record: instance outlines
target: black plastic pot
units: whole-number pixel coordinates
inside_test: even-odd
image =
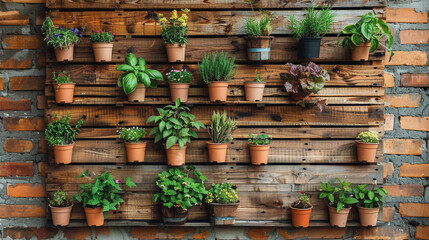
[[[317,58],[319,57],[320,47],[321,38],[314,38],[304,37],[300,39],[299,40],[299,58],[302,59],[310,59]]]

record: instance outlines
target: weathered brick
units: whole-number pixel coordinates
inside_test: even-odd
[[[33,163],[31,162],[1,162],[0,165],[0,177],[15,176],[33,176]]]
[[[403,30],[401,31],[400,32],[400,40],[401,44],[425,44],[429,43],[429,30]]]
[[[395,80],[393,75],[388,73],[384,73],[384,87],[386,88],[390,88],[395,87]]]
[[[423,141],[419,139],[385,139],[383,140],[384,146],[384,153],[386,154],[407,155],[421,155]]]
[[[269,231],[270,233],[273,229],[274,228],[266,227],[252,227],[248,229],[247,235],[253,240],[267,240],[269,236]]]
[[[210,235],[210,234],[208,230],[205,230],[205,231],[197,233],[196,233],[191,237],[194,239],[207,239]]]
[[[390,222],[394,221],[394,215],[395,209],[392,207],[383,207],[383,221],[386,222]]]
[[[394,120],[395,118],[393,114],[385,114],[384,117],[384,131],[392,131],[394,128]]]
[[[44,44],[42,36],[36,35],[6,35],[3,40],[3,41],[6,45],[5,49],[38,49],[43,48]]]
[[[31,103],[30,99],[22,99],[15,101],[9,99],[11,98],[7,97],[0,97],[0,111],[30,111],[31,109]]]
[[[309,228],[304,228],[306,229],[300,228],[291,229],[281,228],[279,231],[280,235],[285,239],[342,239],[343,237],[346,233],[347,229],[345,228],[334,228],[316,227],[313,227]]]
[[[390,66],[426,66],[427,64],[427,53],[422,51],[395,51],[395,55],[392,57],[391,61],[384,61],[385,65]],[[386,54],[386,59],[390,59],[390,54]]]
[[[401,74],[401,86],[406,87],[429,87],[429,73],[405,73]]]
[[[43,176],[45,177],[47,176],[46,171],[47,164],[44,162],[40,162],[38,165],[38,174],[39,176]]]
[[[45,227],[41,228],[36,228],[14,227],[4,227],[2,235],[3,239],[5,239],[8,237],[11,239],[34,239],[32,238],[39,239],[49,239],[54,238],[54,236],[58,233],[59,229],[55,228],[49,228]]]
[[[13,25],[29,25],[29,17],[24,15],[22,15],[18,12],[20,11],[0,11],[0,25],[4,26],[8,25],[12,26]]]
[[[34,118],[3,118],[3,125],[6,131],[44,131],[45,129],[45,122],[43,118],[36,117]]]
[[[392,176],[394,171],[394,167],[392,162],[384,162],[383,165],[383,178],[386,178],[388,176]]]
[[[92,231],[90,227],[80,227],[76,228],[65,228],[64,231],[64,236],[66,239],[83,240],[90,239],[92,234]]]
[[[13,205],[1,204],[0,207],[0,218],[30,218],[41,217],[45,217],[46,213],[42,206],[38,205]]]
[[[390,196],[393,197],[405,197],[418,196],[422,196],[424,193],[424,186],[422,185],[408,184],[397,184],[395,185],[386,185],[382,186],[388,191]]]
[[[428,18],[427,12],[422,13],[420,12],[416,12],[414,8],[387,8],[386,11],[386,22],[395,23],[395,22],[400,23],[426,23],[427,21],[427,16]]]
[[[38,153],[47,153],[48,151],[47,141],[45,139],[41,138],[40,140],[39,138],[38,145]]]
[[[405,116],[401,116],[400,118],[401,128],[407,130],[425,131],[429,131],[429,117],[423,117]]]
[[[429,217],[429,203],[400,203],[399,206],[399,213],[404,217]]]
[[[3,83],[3,78],[0,78],[0,91],[3,91],[4,90]]]
[[[9,80],[9,89],[13,91],[35,91],[40,90],[38,91],[44,90],[45,84],[45,78],[43,77],[24,76],[22,77],[11,77]]]
[[[96,238],[99,239],[97,238],[102,238],[106,236],[106,237],[110,235],[110,228],[108,227],[98,227],[94,230],[96,230]]]
[[[38,4],[45,4],[46,2],[46,0],[2,0],[2,2],[11,3],[23,3]]]
[[[408,228],[404,227],[394,226],[377,226],[379,227],[363,228],[359,228],[355,229],[354,234],[354,238],[352,239],[374,239],[379,240],[383,239],[390,240],[396,240],[409,239],[409,232]]]
[[[419,104],[421,100],[421,95],[418,93],[411,93],[407,94],[398,94],[394,95],[388,94],[385,95],[385,105],[389,107],[400,108],[414,108],[419,107]]]
[[[46,109],[47,107],[47,100],[46,96],[40,95],[39,95],[36,97],[37,101],[37,109]]]
[[[11,184],[7,184],[7,195],[11,197],[19,198],[38,197],[46,197],[46,192],[45,187],[41,184],[16,184],[15,186]]]
[[[28,58],[23,60],[9,59],[2,61],[0,61],[0,69],[27,69],[31,67],[31,57]]]
[[[429,240],[429,226],[417,226],[415,236],[416,239],[427,240]]]
[[[46,13],[43,11],[41,12],[37,12],[36,15],[36,24],[37,26],[41,26],[45,19],[45,17]]]
[[[160,228],[156,227],[133,227],[130,229],[130,233],[133,238],[142,239],[181,239],[185,237],[187,235],[195,231],[195,228],[191,227],[188,228],[178,227]]]
[[[40,67],[45,67],[46,65],[46,55],[44,51],[42,52],[37,52],[36,55],[36,59],[37,67],[42,68]]]
[[[31,152],[32,148],[33,150],[34,145],[32,141],[23,139],[9,139],[5,140],[3,148],[5,152],[14,153],[26,153]]]
[[[403,165],[399,167],[399,176],[402,177],[411,177],[420,178],[429,177],[429,164],[414,164],[404,163]]]

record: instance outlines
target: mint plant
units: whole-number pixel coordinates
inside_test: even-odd
[[[338,208],[337,209],[338,214],[343,208],[344,207],[348,207],[351,205],[358,203],[358,201],[353,195],[352,188],[350,187],[351,183],[349,182],[339,180],[341,179],[336,178],[336,179],[339,183],[339,184],[335,186],[331,186],[331,183],[329,182],[326,183],[320,182],[322,192],[319,197],[322,199],[327,198],[329,201],[329,206]]]
[[[53,79],[56,84],[58,84],[57,88],[58,87],[59,88],[61,84],[73,83],[73,82],[70,78],[70,74],[66,74],[68,73],[66,71],[62,71],[57,73],[54,71],[52,72],[53,76]]]
[[[131,128],[125,128],[121,129],[120,134],[120,138],[121,138],[130,143],[136,143],[147,134],[144,128],[138,127],[133,127]]]
[[[68,199],[66,193],[61,189],[59,189],[54,193],[52,198],[48,198],[49,205],[52,207],[68,207],[72,205],[72,202]]]
[[[107,31],[102,31],[101,29],[98,31],[92,31],[91,35],[90,36],[90,41],[93,43],[109,43],[113,40],[115,33],[111,33]]]
[[[73,128],[70,124],[71,117],[68,112],[67,115],[60,118],[56,113],[53,121],[49,122],[45,130],[45,136],[47,141],[49,145],[53,146],[58,145],[66,145],[74,143],[76,139],[76,136],[79,132],[82,125],[83,125],[85,116],[78,120],[77,124]]]
[[[366,184],[362,185],[358,185],[354,187],[353,186],[353,191],[357,200],[359,201],[357,205],[362,207],[369,208],[376,208],[380,207],[380,203],[384,201],[384,197],[388,196],[388,191],[385,189],[376,188],[373,186],[372,190],[366,189],[368,185],[369,184]]]
[[[257,135],[249,134],[248,144],[253,145],[267,145],[271,144],[272,138],[265,134],[261,134]]]

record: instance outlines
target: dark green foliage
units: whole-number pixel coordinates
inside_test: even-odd
[[[376,188],[373,186],[372,190],[369,190],[365,188],[369,185],[367,184],[363,184],[365,185],[358,185],[355,187],[353,187],[353,189],[355,196],[359,202],[358,205],[362,207],[369,208],[376,208],[380,207],[380,202],[384,202],[384,197],[389,195],[388,194],[387,190],[383,189]]]
[[[260,15],[259,19],[255,17],[256,18],[251,18],[249,17],[246,22],[246,33],[250,36],[269,36],[272,30],[271,25],[271,21],[274,14],[275,13],[269,13],[265,11],[260,11]]]
[[[330,31],[335,16],[330,8],[324,8],[316,11],[316,6],[306,9],[306,13],[304,18],[299,22],[293,15],[289,17],[290,24],[289,28],[296,39],[300,39],[304,37],[308,37],[317,38],[321,37]]]
[[[228,58],[227,53],[223,52],[220,53],[215,52],[209,53],[204,56],[202,60],[198,65],[199,70],[201,74],[202,80],[208,85],[210,85],[212,81],[229,81],[236,73],[238,69],[238,66],[234,64],[235,60],[235,57]],[[232,74],[233,68],[235,70]]]
[[[358,201],[353,195],[352,188],[350,187],[351,183],[349,182],[341,181],[340,179],[336,178],[336,179],[339,183],[339,184],[335,186],[331,186],[331,183],[329,182],[326,183],[320,182],[322,194],[321,192],[320,197],[321,199],[326,198],[328,198],[330,206],[335,207],[337,208],[337,212],[340,212],[343,207],[347,207],[352,205],[358,203]]]
[[[76,135],[79,133],[80,129],[84,122],[83,121],[84,117],[78,120],[77,124],[73,128],[69,122],[71,118],[69,113],[64,117],[60,118],[56,113],[54,117],[54,120],[50,122],[47,126],[45,130],[45,136],[48,144],[53,146],[58,145],[65,145],[72,144],[76,139]]]
[[[236,126],[236,120],[234,120],[230,118],[228,118],[226,112],[224,111],[221,115],[220,112],[213,112],[213,114],[211,120],[211,124],[208,128],[208,132],[211,138],[213,143],[225,143],[229,142],[233,140],[232,133],[235,130]]]
[[[72,205],[72,204],[68,198],[67,198],[66,194],[62,189],[58,189],[53,195],[53,198],[49,198],[48,201],[50,206],[55,207],[68,207]]]
[[[262,134],[261,134],[254,136],[253,134],[249,134],[249,136],[248,143],[252,145],[267,145],[271,144],[272,138],[271,139],[268,135]]]
[[[72,44],[76,44],[79,43],[80,39],[81,36],[82,38],[82,34],[79,35],[79,30],[74,28],[70,29],[61,26],[60,25],[58,29],[55,29],[55,27],[50,17],[47,17],[43,23],[41,28],[44,36],[45,36],[44,40],[45,40],[48,46],[52,46],[55,48],[62,48],[60,49],[69,48]]]
[[[62,71],[58,73],[57,74],[54,70],[52,73],[53,75],[53,79],[58,85],[59,88],[61,84],[68,83],[73,83],[70,78],[70,74],[69,73],[68,75],[66,71]]]

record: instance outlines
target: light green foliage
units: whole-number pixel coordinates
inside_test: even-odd
[[[156,186],[161,190],[153,195],[153,202],[160,201],[163,206],[170,208],[174,207],[178,208],[179,207],[186,210],[190,207],[200,205],[204,199],[207,193],[203,182],[208,180],[201,172],[197,171],[194,166],[187,166],[186,169],[184,167],[172,168],[159,174],[156,178],[155,181]]]
[[[53,198],[49,198],[48,201],[50,206],[55,207],[68,207],[72,205],[72,204],[67,197],[65,192],[61,189],[59,189],[53,194]]]
[[[73,128],[70,124],[71,117],[69,113],[64,117],[60,118],[56,113],[53,121],[49,122],[45,130],[45,137],[49,145],[55,146],[56,145],[65,145],[72,144],[76,139],[76,135],[79,133],[80,129],[84,122],[83,119],[85,118],[84,116],[78,120],[77,124]]]
[[[153,87],[151,88],[156,88],[157,84],[156,80],[163,80],[163,76],[159,71],[155,70],[147,69],[145,60],[142,58],[137,59],[137,58],[133,53],[129,53],[126,58],[124,64],[120,65],[115,69],[118,71],[123,71],[124,73],[119,76],[118,81],[118,87],[122,87],[124,91],[127,95],[133,92],[137,87],[138,81],[144,84],[146,88]]]
[[[321,37],[330,31],[335,16],[330,8],[324,8],[316,11],[316,6],[306,9],[306,13],[304,18],[300,22],[292,14],[289,19],[290,23],[289,28],[296,39],[300,39],[304,37],[310,37],[317,38]]]
[[[235,57],[228,58],[227,53],[223,52],[220,53],[214,52],[213,53],[209,53],[204,56],[201,63],[198,64],[199,71],[204,82],[208,85],[213,81],[228,81],[235,75],[238,70],[238,66],[234,64]],[[232,72],[234,68],[236,71]]]
[[[161,140],[166,141],[166,145],[167,149],[177,143],[179,144],[181,150],[185,144],[191,142],[191,137],[198,138],[197,133],[193,129],[195,128],[199,130],[201,128],[205,128],[204,124],[198,121],[194,121],[196,117],[190,113],[190,109],[188,107],[180,105],[180,98],[178,98],[175,103],[175,105],[168,105],[163,108],[156,108],[160,116],[152,116],[148,118],[147,122],[154,122],[155,125],[150,132],[149,135],[155,135],[155,143]]]
[[[92,183],[80,184],[80,192],[73,197],[73,199],[83,204],[84,207],[103,207],[103,212],[107,212],[111,210],[118,210],[120,206],[120,203],[124,202],[121,196],[122,189],[120,185],[120,181],[113,178],[112,173],[104,172],[94,178]],[[136,187],[136,184],[130,180],[130,177],[126,177],[125,184],[128,188]],[[87,170],[81,173],[77,178],[90,177],[89,171]]]
[[[81,36],[82,38],[82,34],[79,35],[79,31],[75,28],[69,29],[66,28],[61,26],[60,25],[58,29],[55,29],[55,27],[50,17],[47,17],[43,23],[41,28],[44,36],[45,36],[44,40],[45,40],[48,46],[52,46],[55,48],[62,48],[60,49],[69,48],[72,44],[76,44],[79,43],[80,39]]]
[[[359,139],[364,143],[379,143],[379,139],[377,133],[373,131],[364,131],[366,132],[362,132],[356,137]]]
[[[339,183],[339,184],[335,186],[331,186],[331,183],[329,182],[326,183],[320,182],[321,187],[321,191],[322,191],[319,197],[322,199],[324,198],[328,198],[330,206],[335,207],[337,208],[337,212],[340,212],[343,207],[347,207],[354,204],[358,203],[358,200],[353,196],[352,189],[350,186],[352,184],[349,182],[341,181],[340,179],[336,178],[336,179]]]
[[[184,44],[188,44],[187,38],[188,32],[187,22],[188,18],[187,14],[185,14],[189,12],[189,9],[182,9],[182,15],[178,18],[177,10],[173,10],[171,13],[170,19],[163,17],[163,14],[158,14],[157,19],[161,23],[162,29],[161,35],[165,43],[169,43],[173,44],[177,43],[181,46]]]
[[[272,138],[265,134],[261,134],[257,135],[249,134],[249,136],[248,143],[252,145],[267,145],[271,144]]]
[[[132,143],[136,143],[147,134],[144,128],[138,127],[133,127],[131,128],[125,128],[121,129],[120,134],[120,138],[121,138],[128,142]]]
[[[263,83],[264,79],[259,77],[258,73],[257,72],[256,70],[255,72],[255,77],[254,81],[257,82],[261,83],[262,81]]]
[[[208,132],[211,138],[213,143],[227,143],[233,140],[232,133],[235,130],[236,126],[236,120],[234,120],[228,117],[227,116],[226,112],[224,111],[221,115],[220,112],[213,112],[213,114],[211,120],[211,124],[208,128]]]
[[[246,33],[250,36],[269,36],[272,30],[271,23],[272,18],[274,15],[274,13],[270,13],[266,11],[260,11],[260,15],[262,15],[258,18],[251,18],[249,17],[246,22]]]
[[[208,192],[206,202],[209,203],[238,203],[237,187],[233,185],[230,183],[223,183],[221,184],[212,184],[211,187]]]
[[[189,72],[185,69],[178,70],[173,68],[172,68],[170,72],[166,73],[167,78],[169,82],[174,83],[190,83],[192,79],[192,73]]]
[[[387,190],[383,189],[375,188],[373,185],[372,190],[370,190],[366,189],[368,185],[369,184],[366,184],[362,185],[358,185],[354,187],[353,188],[353,189],[355,196],[359,202],[358,205],[362,207],[369,208],[376,208],[380,207],[380,203],[384,201],[384,197],[389,195],[388,194]]]
[[[91,36],[90,34],[90,39],[92,43],[110,43],[113,39],[115,34],[107,31],[102,31],[101,29],[98,31],[92,31]]]
[[[53,80],[58,84],[58,88],[59,88],[61,84],[68,83],[73,83],[73,82],[70,78],[70,74],[66,74],[68,73],[66,71],[62,71],[58,73],[57,73],[54,71],[52,72],[53,76]]]

